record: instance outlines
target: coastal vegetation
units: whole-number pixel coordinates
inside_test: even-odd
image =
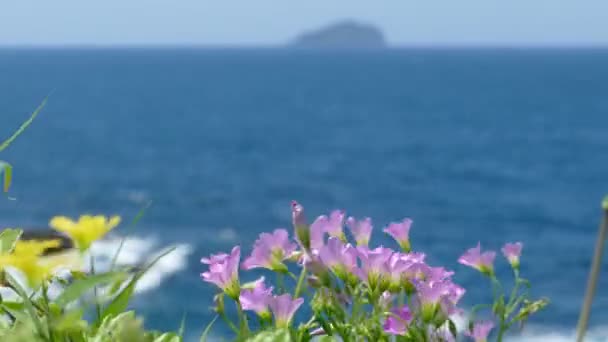
[[[234,246],[229,253],[219,253],[201,259],[201,280],[217,288],[217,294],[208,300],[216,316],[206,327],[201,327],[201,341],[207,341],[216,324],[224,324],[231,332],[230,341],[454,341],[465,338],[479,342],[495,340],[501,342],[508,331],[523,328],[529,317],[548,305],[548,299],[532,296],[530,283],[520,274],[523,246],[521,242],[506,243],[500,251],[509,265],[513,279],[511,288],[506,288],[495,270],[497,252],[483,250],[480,243],[464,252],[457,262],[479,273],[479,287],[464,289],[453,280],[454,271],[429,263],[424,252],[417,249],[409,234],[414,221],[408,218],[387,224],[381,231],[394,239],[394,247],[372,246],[374,229],[371,218],[349,218],[343,210],[336,210],[308,222],[303,206],[294,200],[291,204],[292,230],[280,229],[261,234],[244,258],[240,246]],[[129,307],[137,282],[150,267],[171,250],[161,254],[149,263],[138,268],[112,267],[108,272],[95,272],[94,260],[85,260],[92,244],[120,225],[121,217],[85,214],[77,218],[58,216],[49,219],[49,226],[73,241],[73,254],[53,254],[48,251],[60,246],[60,241],[52,239],[22,239],[22,229],[2,227],[0,235],[0,280],[5,289],[0,304],[0,341],[96,342],[125,341],[175,342],[184,340],[184,325],[176,332],[149,331],[144,328],[143,319]],[[480,291],[485,288],[492,293],[492,301],[465,308],[460,303],[468,291]],[[0,146],[0,151],[6,149],[35,118],[45,105],[46,99],[24,124]],[[8,162],[0,162],[4,192],[8,192],[12,179],[12,168]]]

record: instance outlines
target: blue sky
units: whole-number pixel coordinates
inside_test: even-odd
[[[384,31],[391,44],[402,45],[608,45],[608,0],[330,0],[214,0],[107,0],[99,1],[77,0],[1,0],[0,5],[0,45],[127,44],[271,45],[283,43],[301,31],[344,18],[352,18],[376,24]]]

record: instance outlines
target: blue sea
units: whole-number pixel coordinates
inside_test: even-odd
[[[160,249],[174,244],[178,250],[154,268],[139,290],[132,307],[143,311],[148,328],[176,330],[184,314],[190,336],[198,335],[213,315],[209,309],[214,288],[200,280],[200,257],[241,245],[246,253],[259,233],[280,227],[290,228],[290,199],[303,203],[310,219],[339,207],[355,217],[372,216],[376,232],[371,244],[392,244],[380,231],[387,223],[410,216],[414,221],[411,234],[413,248],[427,252],[430,262],[456,270],[455,279],[467,288],[465,307],[488,298],[490,286],[479,274],[456,263],[462,252],[480,242],[484,248],[499,250],[504,242],[523,241],[522,273],[533,283],[533,294],[551,298],[550,308],[530,320],[527,332],[513,340],[572,341],[601,214],[600,201],[608,191],[608,49],[410,49],[367,52],[170,48],[96,49],[18,49],[0,48],[0,136],[8,137],[49,93],[48,104],[34,123],[0,158],[12,162],[15,174],[11,196],[17,200],[0,199],[0,223],[4,226],[46,227],[49,219],[56,214],[76,216],[82,213],[121,214],[127,223],[151,202],[142,220],[133,228],[123,227],[93,250],[102,257],[114,251],[121,237],[128,237],[121,263],[141,262]],[[590,340],[608,339],[608,263],[604,262],[592,313]],[[499,275],[508,281],[510,274],[500,254],[497,258]],[[220,324],[212,332],[217,338],[227,331]]]

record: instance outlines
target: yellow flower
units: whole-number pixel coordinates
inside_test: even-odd
[[[15,245],[14,250],[10,253],[0,254],[0,270],[4,270],[7,267],[12,267],[18,269],[26,277],[28,285],[36,290],[42,283],[50,278],[56,270],[62,268],[72,270],[76,270],[82,268],[81,257],[77,255],[73,256],[67,254],[63,255],[43,256],[44,251],[50,248],[55,248],[60,246],[60,240],[54,240],[38,241],[36,240],[18,240]]]
[[[26,256],[41,256],[47,249],[60,247],[58,246],[62,245],[60,240],[48,240],[44,241],[32,240],[18,240],[15,244],[13,252],[15,255]]]
[[[8,266],[16,268],[25,275],[28,285],[34,289],[36,289],[40,286],[42,282],[50,278],[55,267],[51,265],[43,265],[38,262],[38,258],[30,255],[26,256],[18,256],[14,254],[5,254],[0,256],[0,264],[3,269]]]
[[[102,216],[98,216],[82,215],[77,222],[63,216],[54,217],[50,222],[50,226],[56,230],[67,234],[81,251],[87,250],[93,242],[101,238],[120,223],[120,217],[116,216],[109,218]]]

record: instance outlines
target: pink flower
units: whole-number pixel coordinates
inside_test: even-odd
[[[292,213],[292,221],[294,228],[296,237],[301,246],[307,251],[311,250],[310,249],[310,233],[308,225],[306,224],[306,220],[304,214],[304,209],[302,205],[295,201],[291,201]]]
[[[516,269],[519,268],[521,252],[524,245],[520,242],[515,243],[506,243],[502,249],[502,252],[506,259],[508,260],[512,267]]]
[[[413,318],[412,314],[407,306],[402,307],[393,309],[390,316],[387,317],[383,327],[386,332],[392,335],[404,335],[407,331],[407,327]]]
[[[452,271],[447,271],[445,268],[441,267],[429,267],[426,271],[426,275],[427,281],[434,282],[443,282],[443,281],[451,278],[451,276],[455,273]]]
[[[357,251],[349,244],[345,244],[335,237],[330,237],[326,246],[322,247],[319,252],[319,257],[323,264],[334,272],[341,280],[347,280],[348,276],[354,273],[354,271],[357,267]]]
[[[344,225],[345,212],[341,210],[335,210],[330,213],[329,219],[326,226],[325,225],[325,230],[330,236],[342,239],[344,239],[343,227]]]
[[[373,228],[371,218],[365,218],[360,221],[356,221],[353,217],[349,217],[346,222],[346,224],[352,233],[355,239],[358,246],[367,246],[369,242]]]
[[[261,234],[254,244],[252,255],[243,262],[242,267],[244,270],[248,270],[259,267],[281,272],[287,271],[287,267],[283,263],[284,260],[290,257],[297,248],[296,244],[290,242],[287,231],[284,229],[277,229],[272,234],[266,233]]]
[[[262,277],[257,281],[256,281],[253,288],[249,289],[243,289],[240,294],[239,299],[240,304],[242,305],[242,309],[256,312],[260,317],[268,319],[270,318],[270,315],[268,307],[269,303],[272,298],[272,293],[273,287],[266,288],[264,282],[264,277]]]
[[[326,227],[329,221],[327,217],[323,215],[316,218],[310,227],[310,241],[311,249],[318,251],[324,244],[324,240],[326,231]]]
[[[274,296],[269,302],[269,307],[272,312],[275,319],[275,323],[277,327],[287,327],[292,319],[294,314],[304,301],[303,298],[292,299],[291,294],[284,294],[279,296]]]
[[[472,331],[466,331],[464,334],[474,339],[475,342],[487,342],[488,335],[494,326],[494,323],[490,321],[481,321],[475,323]]]
[[[220,288],[230,297],[234,299],[238,298],[240,290],[238,271],[238,267],[240,260],[240,246],[235,246],[232,250],[230,255],[224,253],[212,255],[208,258],[202,258],[201,263],[209,265],[209,271],[201,274],[203,280],[214,284]]]
[[[411,248],[409,238],[409,234],[410,228],[413,222],[411,219],[407,218],[400,223],[391,223],[388,227],[384,229],[384,233],[385,232],[393,237],[399,244],[403,251],[408,252],[412,249]]]
[[[361,279],[367,282],[370,287],[374,289],[381,285],[380,282],[387,283],[390,281],[387,276],[389,271],[389,261],[394,251],[388,248],[380,247],[370,250],[369,248],[361,246],[357,248],[358,253],[361,261],[361,268],[358,272]]]
[[[417,304],[420,304],[421,315],[424,322],[428,323],[434,320],[440,308],[444,314],[447,311],[452,311],[452,305],[448,307],[444,307],[445,304],[452,304],[447,300],[450,293],[452,284],[451,281],[437,282],[421,281],[416,283],[417,297],[416,296]]]
[[[496,254],[496,253],[492,251],[487,251],[481,254],[481,247],[479,242],[476,247],[470,249],[461,256],[458,260],[458,262],[464,265],[474,268],[487,275],[493,276],[493,264]]]

